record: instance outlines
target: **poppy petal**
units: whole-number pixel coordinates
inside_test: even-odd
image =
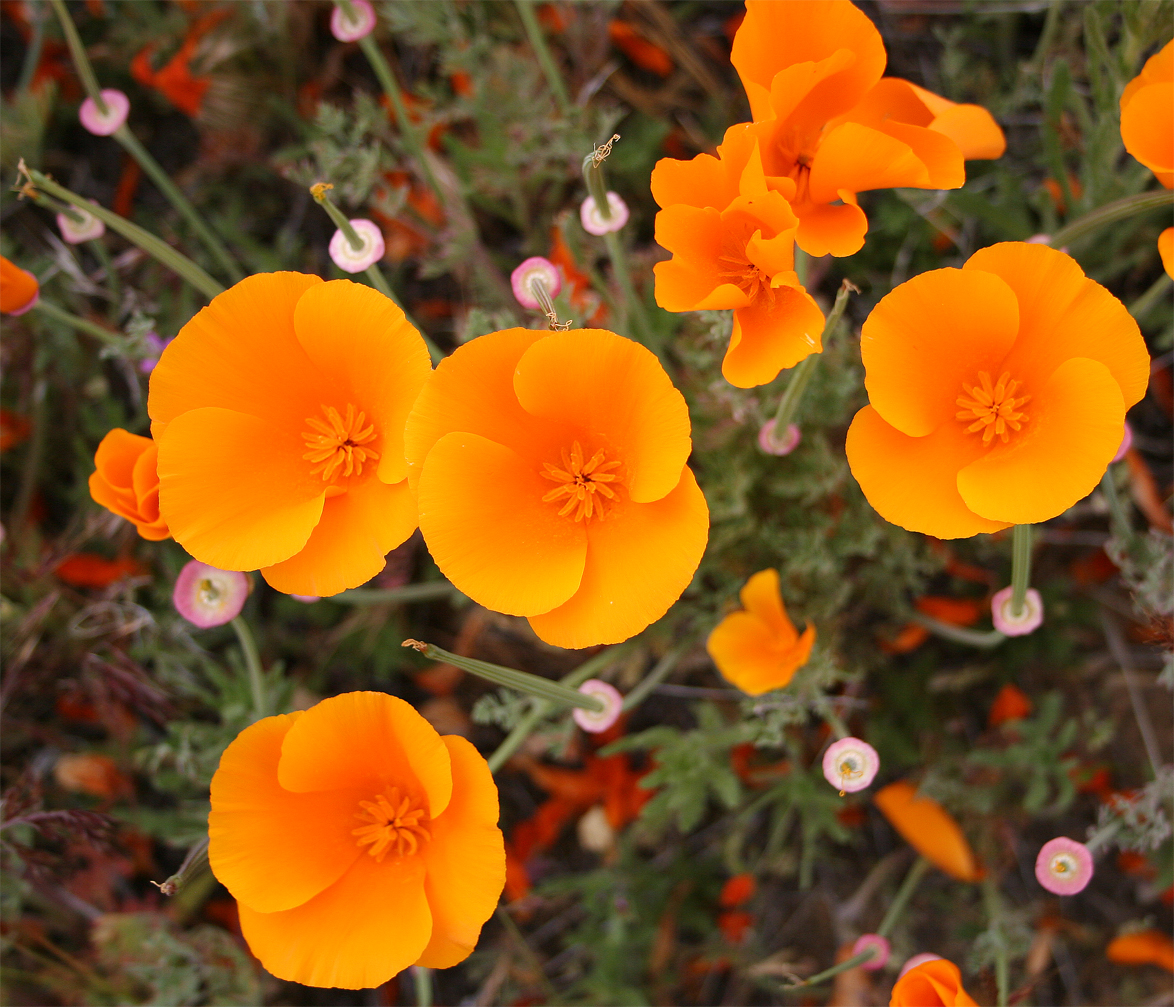
[[[651,192],[658,205],[664,209],[677,205],[704,206],[722,208],[738,193],[722,161],[710,154],[702,153],[689,160],[666,158],[658,160],[651,174]]]
[[[729,614],[712,632],[707,642],[707,650],[724,677],[746,694],[756,696],[788,685],[798,669],[807,663],[816,637],[815,627],[809,624],[801,636],[796,635],[794,645],[781,648],[775,635],[756,617],[747,612],[735,612]]]
[[[1159,236],[1157,244],[1160,256],[1164,269],[1168,276],[1174,279],[1174,227],[1164,229]]]
[[[1119,447],[1126,411],[1117,382],[1107,368],[1098,361],[1077,357],[1060,364],[1027,405],[1028,423],[1006,444],[1000,444],[958,471],[957,486],[968,508],[991,520],[1012,523],[1038,523],[1063,512],[1092,491]]]
[[[721,252],[724,227],[721,215],[715,208],[698,208],[677,203],[657,213],[655,224],[656,242],[674,255],[671,261],[657,263],[654,267],[657,303],[667,311],[712,310],[739,307],[747,303],[747,295],[733,284],[720,282],[718,259]]]
[[[921,794],[912,783],[902,780],[888,785],[874,795],[873,801],[897,831],[920,853],[942,870],[959,880],[974,881],[980,877],[980,872],[972,850],[957,822],[939,803]]]
[[[301,716],[284,739],[277,777],[282,787],[298,793],[339,789],[366,791],[368,801],[389,786],[396,786],[418,807],[427,807],[429,817],[435,818],[448,806],[452,791],[452,777],[448,752],[434,728],[408,703],[390,695],[374,692],[351,692],[323,700]]]
[[[405,480],[390,486],[376,478],[368,478],[343,494],[326,499],[320,520],[301,551],[281,563],[261,569],[262,576],[274,588],[285,593],[326,597],[363,584],[384,569],[386,554],[408,539],[417,527],[416,503]]]
[[[240,903],[260,912],[275,912],[301,905],[338,880],[363,851],[352,834],[358,801],[367,797],[367,793],[344,790],[292,793],[278,784],[277,769],[285,736],[302,713],[264,718],[246,729],[225,750],[211,785],[213,810],[209,817],[209,859],[214,875]]]
[[[587,539],[583,524],[560,516],[558,502],[543,502],[553,485],[542,478],[541,461],[525,458],[503,445],[473,433],[456,432],[440,437],[426,457],[418,490],[420,527],[438,567],[457,587],[488,608],[514,615],[533,615],[560,606],[579,589],[587,553]]]
[[[151,442],[148,438],[140,437],[120,428],[114,428],[104,436],[95,453],[95,471],[89,478],[89,486],[92,498],[102,506],[132,522],[137,517],[137,502],[133,487],[133,473],[137,462]]]
[[[859,207],[848,202],[841,205],[823,204],[811,204],[795,208],[800,220],[795,239],[800,248],[812,257],[821,257],[828,254],[838,257],[852,255],[863,246],[868,227],[867,217]]]
[[[828,203],[838,198],[841,189],[854,193],[871,189],[901,187],[926,187],[929,183],[929,171],[907,144],[881,131],[852,122],[845,122],[829,131],[823,138],[811,164],[810,191],[812,200],[818,203]]]
[[[1120,130],[1125,147],[1133,157],[1156,173],[1166,173],[1174,171],[1174,117],[1174,87],[1167,81],[1145,86],[1137,90],[1122,108]]]
[[[475,947],[484,921],[493,915],[505,883],[505,853],[503,835],[497,824],[499,816],[497,789],[485,759],[466,739],[456,736],[444,736],[453,770],[453,793],[448,808],[428,826],[431,836],[420,852],[426,868],[425,889],[433,919],[432,937],[417,964],[425,967],[446,968],[465,960]]]
[[[740,599],[746,611],[754,615],[770,628],[776,642],[786,646],[792,645],[799,636],[786,612],[782,601],[779,575],[776,569],[769,568],[752,575],[740,591]]]
[[[858,411],[847,434],[846,453],[851,471],[872,507],[890,523],[942,539],[962,538],[1007,527],[1010,522],[991,521],[971,511],[958,491],[958,470],[985,452],[980,435],[967,435],[961,423],[950,421],[925,437],[910,437],[888,424],[871,405]]]
[[[705,499],[690,468],[682,469],[676,489],[663,498],[646,504],[623,500],[601,521],[593,521],[588,532],[588,547],[581,587],[567,603],[545,614],[530,617],[529,622],[540,639],[557,646],[574,649],[600,643],[614,643],[625,640],[664,615],[690,583],[703,554],[708,536],[709,514]]]
[[[951,138],[940,131],[933,129],[891,121],[882,126],[883,131],[908,146],[929,172],[923,187],[938,189],[949,189],[960,188],[965,182],[965,166],[961,150]]]
[[[1006,147],[1005,135],[990,112],[982,106],[973,104],[957,104],[937,115],[928,128],[943,134],[956,144],[964,160],[987,159],[997,159],[1005,153]]]
[[[418,960],[431,936],[432,919],[424,887],[424,863],[418,855],[379,862],[371,855],[360,855],[337,882],[300,906],[282,912],[260,913],[238,903],[242,933],[252,952],[268,971],[279,978],[312,986],[354,989],[377,987]]]
[[[226,408],[195,408],[170,420],[159,441],[160,506],[174,538],[197,559],[224,570],[250,570],[284,561],[302,549],[321,516],[325,496],[321,478],[311,474],[302,456],[306,448],[296,433],[257,417]]]
[[[159,541],[170,537],[170,530],[159,514],[158,446],[152,442],[141,454],[135,464],[132,474],[132,482],[136,503],[137,516],[133,519],[140,536],[151,541]]]
[[[810,354],[821,351],[824,317],[814,299],[801,287],[780,286],[771,291],[771,297],[760,297],[748,307],[736,308],[730,342],[722,364],[722,376],[733,385],[744,389],[770,383],[784,369],[792,367]]]

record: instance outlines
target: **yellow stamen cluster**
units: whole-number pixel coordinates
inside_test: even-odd
[[[1029,417],[1018,409],[1030,400],[1030,395],[1014,397],[1015,390],[1021,385],[1021,381],[1011,380],[1009,372],[1004,372],[993,385],[989,372],[981,371],[979,375],[980,384],[973,386],[962,383],[969,398],[960,395],[955,403],[964,408],[956,413],[956,418],[965,421],[973,420],[967,428],[967,432],[983,431],[983,443],[988,446],[997,434],[1005,444],[1010,438],[1009,430],[1018,432]]]
[[[324,406],[325,421],[316,417],[307,418],[306,422],[313,432],[303,433],[303,438],[309,450],[301,457],[316,464],[310,474],[321,472],[324,481],[328,481],[338,475],[345,477],[361,474],[363,466],[367,461],[379,460],[379,453],[366,445],[377,437],[374,424],[364,427],[365,412],[356,412],[354,404],[347,404],[345,418],[332,406]]]
[[[590,520],[593,516],[604,517],[604,499],[617,500],[617,494],[608,484],[620,478],[612,470],[618,468],[621,463],[617,461],[604,462],[605,453],[601,448],[588,460],[584,460],[584,452],[579,442],[575,441],[569,454],[564,447],[561,453],[562,467],[544,462],[543,478],[561,484],[543,496],[543,502],[566,500],[559,512],[559,516],[566,516],[574,512],[574,521]]]
[[[396,857],[416,853],[422,842],[430,839],[430,834],[421,821],[425,814],[424,810],[412,807],[412,799],[408,796],[401,796],[398,788],[392,786],[387,792],[378,795],[374,801],[361,801],[360,806],[363,810],[355,816],[371,824],[352,830],[360,846],[371,844],[368,852],[380,863],[392,848]]]

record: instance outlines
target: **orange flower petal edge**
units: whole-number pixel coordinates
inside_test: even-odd
[[[1174,944],[1169,935],[1157,930],[1150,929],[1122,935],[1114,939],[1105,950],[1109,960],[1121,964],[1153,964],[1174,973]]]
[[[899,978],[891,993],[890,1007],[977,1007],[976,1001],[962,987],[960,970],[955,964],[945,959],[936,959],[917,966]]]
[[[957,822],[935,800],[918,794],[917,788],[907,781],[898,781],[884,787],[874,795],[873,801],[897,831],[920,853],[942,870],[961,881],[976,881],[982,876],[973,853]]]
[[[605,330],[583,329],[554,333],[512,328],[477,338],[444,360],[425,385],[409,417],[405,434],[409,479],[417,494],[421,531],[438,566],[457,587],[486,607],[528,618],[539,638],[558,646],[577,648],[627,639],[663,615],[691,581],[708,538],[708,508],[686,462],[692,447],[686,404],[653,354],[638,344]]]
[[[1120,99],[1122,140],[1128,152],[1140,162],[1154,172],[1160,183],[1167,188],[1174,188],[1174,39],[1148,60],[1139,75],[1127,84]]]
[[[497,790],[484,758],[462,737],[440,737],[410,705],[385,693],[348,693],[323,701],[306,712],[266,718],[244,730],[226,749],[212,781],[209,856],[213,872],[238,901],[243,936],[264,966],[277,977],[313,986],[355,989],[377,986],[412,964],[444,968],[462,961],[475,947],[483,923],[493,912],[505,882],[505,845],[499,828]]]
[[[815,627],[809,624],[800,636],[787,615],[781,596],[778,572],[772,568],[754,574],[740,592],[744,610],[729,613],[711,632],[706,643],[707,650],[724,677],[748,695],[757,695],[786,686],[800,667],[807,663],[816,637]]]
[[[169,528],[159,513],[159,480],[157,470],[158,448],[150,438],[138,436],[116,427],[104,437],[95,454],[95,472],[88,478],[91,497],[103,507],[133,523],[142,538],[155,541],[170,537]]]
[[[39,298],[39,283],[33,274],[17,266],[5,257],[0,256],[0,314],[19,315],[32,308]]]
[[[197,559],[226,571],[259,569],[269,583],[285,593],[328,596],[366,582],[384,567],[386,553],[407,539],[417,526],[403,451],[403,428],[408,413],[431,368],[424,342],[393,301],[364,285],[289,272],[251,275],[212,300],[165,349],[151,375],[148,407],[159,452],[160,511],[174,538]]]

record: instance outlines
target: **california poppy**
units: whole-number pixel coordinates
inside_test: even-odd
[[[0,256],[0,313],[12,315],[20,315],[32,308],[39,298],[39,283],[33,274],[17,266],[5,257]]]
[[[102,439],[95,454],[95,471],[89,477],[90,496],[103,507],[133,523],[142,537],[154,541],[167,539],[171,533],[159,512],[159,479],[157,470],[158,448],[152,439],[132,434],[120,428],[114,428]]]
[[[1060,514],[1094,489],[1121,442],[1126,410],[1146,393],[1150,360],[1137,325],[1120,301],[1085,274],[1071,256],[1038,244],[1007,242],[977,251],[962,268],[928,271],[897,287],[880,301],[863,326],[861,346],[870,404],[858,412],[847,435],[846,451],[851,470],[872,505],[888,522],[946,540],[994,531],[1016,523],[1037,523]]]
[[[862,247],[868,219],[855,203],[858,191],[888,187],[957,188],[965,182],[964,158],[998,158],[1006,147],[1002,132],[987,111],[979,106],[956,104],[897,78],[881,78],[887,58],[881,36],[867,16],[847,0],[807,0],[801,4],[748,0],[746,17],[735,36],[731,58],[747,92],[768,177],[794,207],[800,221],[795,241],[811,255],[850,255]]]
[[[357,692],[328,698],[307,711],[265,718],[245,729],[225,750],[211,785],[209,860],[215,875],[238,901],[242,934],[263,965],[277,977],[314,986],[354,989],[377,986],[412,964],[443,969],[463,961],[475,947],[482,925],[495,909],[505,881],[505,859],[496,788],[484,758],[461,736],[440,736],[408,703],[383,693]]]
[[[807,662],[816,637],[815,626],[809,623],[801,636],[787,615],[781,596],[778,572],[772,568],[755,573],[741,589],[740,597],[745,610],[729,613],[710,634],[705,646],[723,676],[747,694],[757,695],[786,686],[799,668]]]
[[[890,1007],[977,1007],[976,1001],[963,989],[960,970],[954,963],[942,958],[936,958],[918,965],[901,975],[891,992]]]
[[[1174,943],[1168,934],[1151,929],[1121,935],[1113,940],[1106,949],[1106,956],[1112,961],[1121,964],[1153,964],[1174,973]]]
[[[769,187],[758,142],[747,123],[729,128],[716,157],[703,153],[687,162],[662,159],[654,169],[651,182],[653,195],[662,208],[656,218],[656,239],[674,258],[655,265],[657,304],[669,311],[734,308],[733,330],[722,366],[723,377],[740,388],[768,384],[785,368],[822,349],[823,313],[799,282],[794,266],[794,241],[799,221],[781,192]]]
[[[574,649],[627,639],[663,615],[691,581],[708,539],[708,507],[686,461],[692,449],[687,405],[653,354],[635,342],[598,328],[551,332],[514,328],[476,338],[443,360],[426,383],[408,418],[405,439],[409,482],[418,498],[420,529],[436,563],[456,587],[487,608],[527,618],[541,640]]]
[[[367,286],[290,272],[250,276],[217,297],[189,321],[163,352],[151,376],[148,407],[159,452],[160,510],[175,539],[198,560],[223,570],[257,569],[274,588],[290,594],[329,596],[367,581],[383,569],[387,552],[408,538],[416,526],[415,506],[407,485],[402,436],[405,418],[431,367],[424,342],[393,301]]]
[[[959,880],[976,881],[981,875],[975,857],[959,825],[940,804],[926,796],[919,794],[916,786],[903,780],[887,785],[874,795],[873,801],[897,831],[921,854],[942,870]]]
[[[1004,723],[1025,718],[1033,712],[1033,705],[1029,697],[1012,683],[1005,683],[996,696],[988,712],[988,725],[993,728],[1000,726]]]
[[[1127,151],[1155,174],[1161,184],[1167,188],[1174,188],[1174,40],[1147,61],[1140,74],[1126,85],[1120,98],[1121,134]]]
[[[211,12],[195,21],[190,27],[181,45],[166,65],[156,72],[151,65],[151,57],[156,43],[149,43],[131,61],[131,75],[143,86],[155,88],[168,98],[175,106],[191,117],[196,117],[201,111],[204,98],[211,84],[210,76],[196,76],[192,74],[191,63],[202,38],[222,21],[230,15],[230,10],[222,9]]]

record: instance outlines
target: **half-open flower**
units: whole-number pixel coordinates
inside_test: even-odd
[[[579,685],[579,691],[600,700],[603,704],[603,710],[595,712],[576,707],[572,712],[573,720],[584,730],[591,733],[600,733],[609,729],[619,717],[623,707],[623,696],[610,684],[598,679],[590,679]]]
[[[354,248],[347,236],[341,228],[335,231],[329,245],[329,254],[338,267],[348,273],[362,272],[381,260],[385,252],[385,239],[379,226],[371,220],[359,218],[349,221],[361,243],[359,248]]]
[[[405,440],[409,479],[418,497],[421,531],[436,563],[457,588],[489,609],[527,617],[540,639],[571,649],[625,640],[662,616],[690,583],[708,540],[709,508],[686,461],[692,449],[687,405],[652,352],[632,341],[598,328],[551,332],[515,328],[482,336],[462,346],[442,361],[423,389],[408,419]]]
[[[225,570],[259,569],[269,584],[286,593],[329,596],[364,582],[383,570],[386,553],[409,537],[416,526],[415,506],[407,482],[402,440],[405,419],[430,370],[427,348],[396,304],[373,289],[344,280],[324,282],[315,276],[286,272],[251,276],[217,297],[188,322],[164,351],[151,375],[148,407],[159,452],[160,510],[175,539],[199,560]]]
[[[810,622],[800,636],[786,612],[781,596],[778,572],[772,568],[755,573],[741,589],[740,597],[745,610],[730,612],[708,636],[706,647],[722,675],[748,695],[757,695],[786,686],[800,667],[807,663],[816,637],[815,627]]]
[[[727,381],[741,388],[770,383],[783,369],[822,349],[823,313],[800,283],[794,268],[795,235],[799,222],[783,194],[769,186],[757,140],[745,123],[728,130],[716,158],[704,153],[687,162],[662,159],[652,174],[652,193],[662,209],[656,216],[656,241],[673,254],[673,259],[655,265],[657,304],[669,311],[734,308],[733,330],[721,370]]]
[[[1029,635],[1043,623],[1043,609],[1042,600],[1037,589],[1027,588],[1019,613],[1013,611],[1013,587],[1008,586],[995,593],[991,600],[992,619],[995,629],[1007,636]]]
[[[1167,188],[1174,188],[1174,40],[1147,61],[1140,74],[1126,85],[1120,98],[1121,136],[1127,151],[1155,174],[1161,184]]]
[[[848,737],[840,739],[828,746],[822,762],[822,768],[825,779],[842,794],[846,792],[856,792],[867,788],[873,781],[879,769],[879,755],[873,747],[859,738]]]
[[[226,624],[239,615],[249,594],[250,587],[249,578],[241,572],[221,570],[195,560],[186,563],[177,578],[173,592],[173,602],[180,615],[200,628],[209,628]]]
[[[106,136],[113,134],[124,124],[129,114],[130,102],[126,94],[120,90],[110,89],[101,89],[100,94],[105,107],[105,111],[100,110],[93,98],[86,97],[79,109],[79,120],[86,130],[95,135]]]
[[[99,238],[105,233],[105,224],[98,217],[79,207],[71,207],[69,213],[61,212],[56,215],[56,220],[63,239],[66,243],[77,244]]]
[[[1092,279],[1068,255],[1039,244],[1007,242],[977,251],[962,268],[928,271],[897,287],[880,301],[863,326],[861,346],[870,404],[857,413],[848,433],[846,451],[851,470],[872,506],[889,522],[946,540],[994,531],[1019,523],[1039,523],[1060,514],[1094,489],[1120,444],[1126,410],[1145,394],[1150,360],[1138,327],[1122,303]]]
[[[0,313],[15,316],[21,315],[35,306],[39,299],[39,283],[33,274],[17,266],[6,258],[0,256]]]
[[[242,934],[263,965],[277,977],[313,986],[353,989],[378,986],[412,964],[443,969],[463,961],[476,945],[482,925],[495,909],[505,881],[505,858],[496,787],[484,758],[463,737],[441,736],[408,703],[383,693],[357,692],[326,699],[305,712],[265,718],[245,730],[226,748],[210,787],[209,858],[213,873],[238,901]]]
[[[960,970],[955,964],[943,958],[934,957],[902,973],[891,993],[890,1007],[977,1007],[976,1001],[966,992],[962,985]]]
[[[170,534],[167,524],[160,515],[159,504],[158,448],[153,439],[132,434],[120,428],[114,428],[102,439],[95,454],[95,470],[89,477],[90,496],[103,507],[133,523],[142,538],[154,541],[166,539]]]
[[[1035,865],[1036,876],[1042,886],[1051,892],[1061,895],[1073,895],[1083,890],[1091,880],[1094,870],[1092,854],[1084,844],[1061,836],[1050,840],[1041,847]]]
[[[980,871],[971,848],[958,824],[941,805],[929,797],[919,794],[916,787],[907,781],[897,781],[883,788],[875,794],[873,801],[892,825],[917,851],[946,873],[962,881],[974,881],[979,879]]]

